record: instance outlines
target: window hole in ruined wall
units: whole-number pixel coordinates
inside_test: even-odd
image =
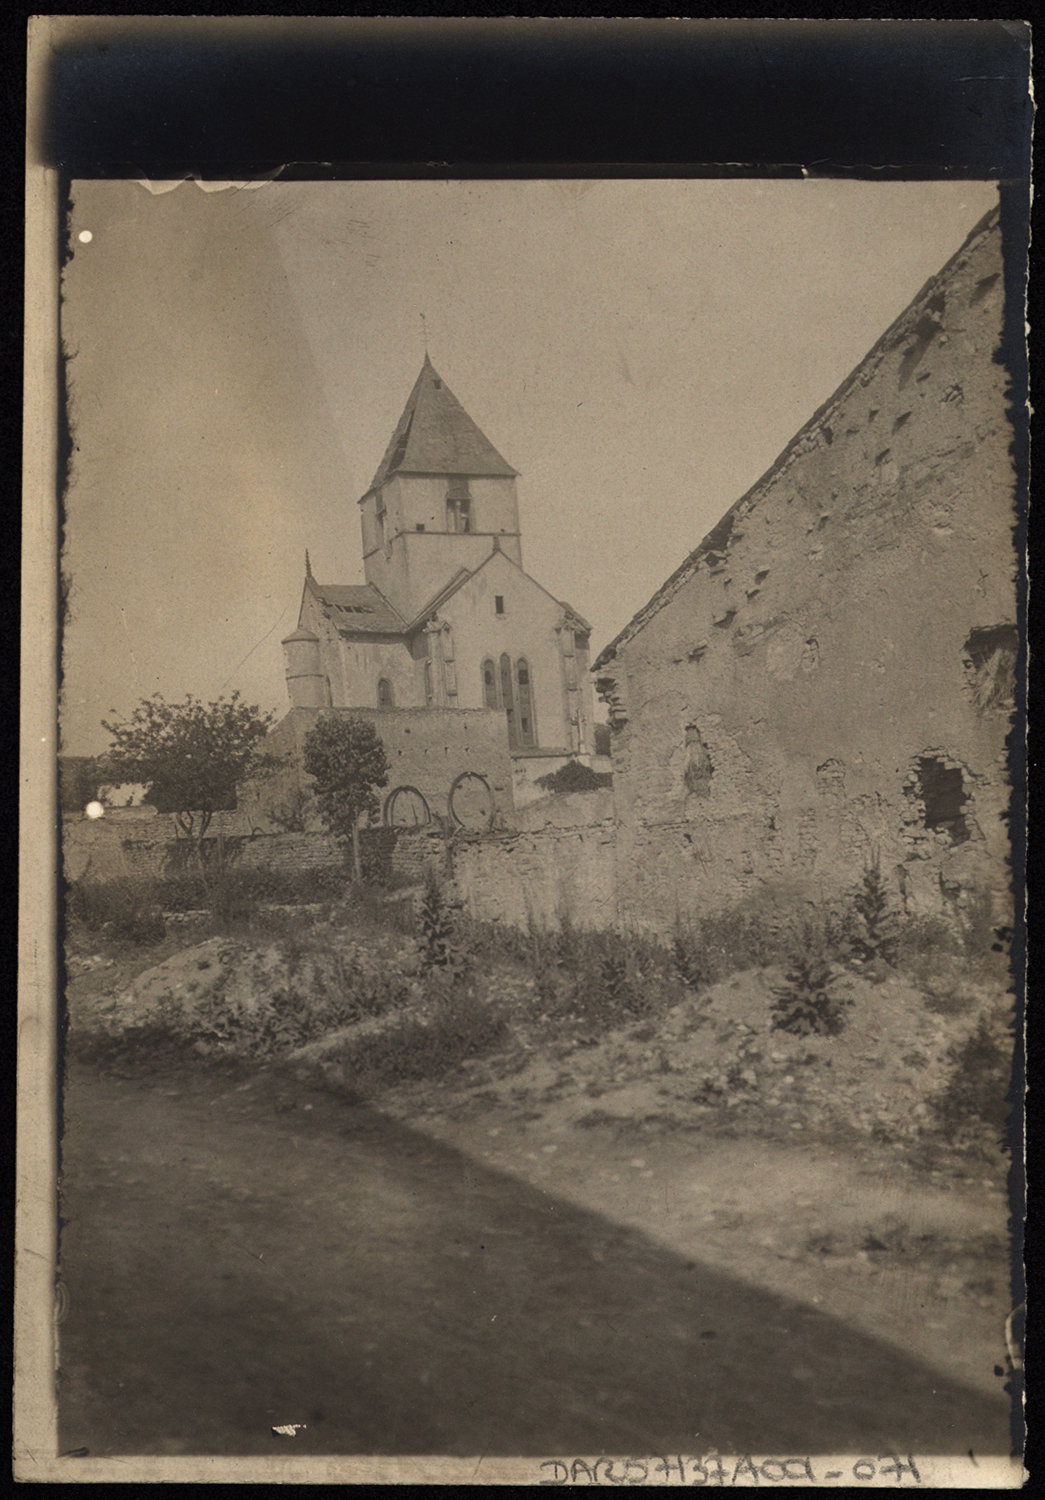
[[[697,727],[691,724],[685,727],[685,744],[687,756],[683,779],[688,793],[700,797],[710,796],[710,784],[713,773],[713,766],[710,755]]]
[[[922,804],[922,820],[926,829],[945,833],[953,844],[960,844],[969,840],[971,833],[963,810],[970,797],[964,788],[964,777],[960,767],[950,764],[936,756],[923,756],[917,760],[912,781],[908,787],[909,794],[917,798]]]
[[[1014,696],[1015,666],[1018,644],[1017,630],[1014,624],[1002,624],[997,626],[972,629],[964,645],[963,661],[976,707],[981,713],[996,708],[1012,708]]]
[[[816,671],[820,662],[820,650],[818,640],[812,637],[807,639],[804,645],[799,664],[801,670],[807,674]]]

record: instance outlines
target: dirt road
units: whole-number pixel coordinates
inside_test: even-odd
[[[68,1073],[65,1106],[61,1258],[68,1308],[60,1332],[60,1448],[92,1454],[354,1454],[541,1455],[602,1452],[1001,1453],[1009,1448],[1007,1404],[953,1382],[847,1323],[660,1247],[633,1227],[621,1226],[382,1116],[317,1092],[302,1092],[288,1112],[245,1074],[186,1071],[149,1080],[113,1078],[76,1064]],[[293,1439],[272,1432],[301,1423]]]

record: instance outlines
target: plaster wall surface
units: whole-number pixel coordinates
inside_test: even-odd
[[[601,689],[611,706],[619,913],[625,923],[666,932],[678,911],[700,913],[769,887],[815,896],[839,894],[875,855],[909,911],[953,910],[988,890],[999,912],[1008,912],[1007,754],[1015,641],[1014,479],[1003,367],[994,361],[1002,327],[1003,282],[997,223],[976,232],[753,490],[737,505],[600,661]]]

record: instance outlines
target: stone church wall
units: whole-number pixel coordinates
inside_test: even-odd
[[[391,769],[388,785],[380,794],[383,801],[397,786],[413,786],[422,793],[434,818],[447,817],[449,791],[454,780],[465,771],[479,772],[491,787],[496,825],[510,827],[513,820],[512,774],[504,715],[496,711],[411,709],[392,710],[295,708],[269,733],[265,749],[288,762],[277,774],[241,788],[238,821],[245,831],[274,832],[280,830],[320,831],[323,827],[302,763],[304,738],[323,712],[346,714],[372,724],[385,745]]]

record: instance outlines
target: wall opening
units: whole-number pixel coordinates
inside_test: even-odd
[[[713,766],[708,750],[696,725],[690,724],[685,729],[686,764],[683,777],[687,792],[697,797],[708,797],[710,793],[710,784],[713,773]]]
[[[459,533],[468,533],[472,530],[471,501],[467,479],[456,475],[449,482],[446,499],[447,531]]]
[[[378,680],[377,691],[378,707],[384,709],[394,709],[394,695],[392,683],[389,679],[383,677]]]
[[[972,629],[964,645],[963,661],[977,707],[981,712],[993,708],[1009,708],[1013,705],[1015,665],[1018,645],[1016,625],[1002,624],[997,626]]]
[[[923,819],[925,828],[946,833],[953,844],[960,844],[972,837],[963,810],[968,800],[961,768],[950,766],[936,756],[919,757],[917,764],[915,782],[916,792],[923,805]]]

